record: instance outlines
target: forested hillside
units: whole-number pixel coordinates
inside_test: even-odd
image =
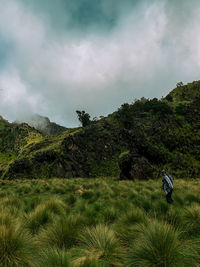
[[[200,81],[196,81],[186,85],[180,84],[164,98],[160,99],[148,99],[142,98],[130,104],[125,103],[114,113],[98,120],[88,121],[86,126],[73,129],[69,129],[59,134],[49,135],[40,132],[31,127],[26,124],[12,124],[1,118],[0,123],[0,170],[2,178],[9,179],[19,178],[60,177],[84,177],[107,176],[119,176],[120,170],[118,165],[124,158],[128,158],[128,162],[131,166],[131,178],[140,179],[156,178],[161,169],[165,168],[178,177],[199,177],[200,171]]]

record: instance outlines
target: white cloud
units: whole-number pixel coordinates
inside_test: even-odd
[[[23,83],[18,74],[13,71],[14,72],[1,73],[0,76],[1,99],[1,114],[6,116],[6,117],[14,119],[18,116],[24,116],[25,111],[30,113],[31,111],[35,111],[36,113],[38,103],[39,101],[39,96],[35,95],[33,91],[31,94],[31,92],[27,90],[27,86]]]
[[[48,116],[59,123],[69,126],[77,125],[75,109],[85,109],[93,116],[105,115],[113,111],[126,101],[130,102],[137,97],[160,97],[168,92],[178,80],[189,81],[199,76],[200,49],[199,26],[198,12],[191,18],[190,23],[184,26],[184,29],[179,26],[173,28],[173,23],[166,10],[164,2],[148,5],[141,5],[127,17],[123,15],[114,30],[108,35],[99,34],[92,32],[78,38],[66,31],[66,35],[60,35],[52,32],[46,21],[21,4],[18,0],[8,1],[2,0],[0,4],[1,15],[0,20],[0,35],[8,42],[13,44],[14,52],[2,71],[0,69],[0,85],[4,90],[0,102],[0,114],[11,120],[28,113],[35,112]]]

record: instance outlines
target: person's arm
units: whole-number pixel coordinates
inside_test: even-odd
[[[167,175],[173,185],[173,179],[171,175],[167,173]]]

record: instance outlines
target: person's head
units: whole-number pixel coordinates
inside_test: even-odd
[[[162,176],[165,176],[166,175],[166,171],[164,170],[161,171]]]

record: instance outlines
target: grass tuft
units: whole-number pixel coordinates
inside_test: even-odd
[[[190,207],[186,209],[183,215],[183,222],[185,227],[185,231],[190,235],[188,236],[197,236],[197,234],[200,238],[200,206],[195,204]]]
[[[89,228],[85,228],[80,237],[80,245],[76,252],[77,254],[77,261],[75,262],[84,262],[87,258],[99,261],[100,263],[107,264],[110,266],[121,266],[120,259],[121,261],[122,253],[122,248],[113,230],[104,225],[97,225],[99,226]]]
[[[5,225],[1,224],[0,227],[0,266],[5,267],[19,267],[23,266],[32,267],[34,266],[33,263],[34,248],[32,239],[30,235],[19,226],[19,224]]]
[[[47,248],[40,253],[37,267],[72,267],[72,265],[70,262],[70,258],[66,252],[66,251],[53,248]]]
[[[37,234],[41,228],[45,226],[50,222],[52,221],[52,214],[48,211],[50,210],[45,209],[44,206],[38,206],[35,210],[25,216],[26,220],[25,223],[25,227],[29,230],[31,234]]]
[[[192,248],[190,243],[191,253],[188,252],[188,247],[185,243],[180,240],[181,233],[168,224],[157,221],[153,221],[148,225],[138,225],[138,236],[131,247],[128,255],[128,259],[127,266],[132,267],[147,266],[163,267],[167,267],[188,266],[188,262],[192,263],[190,266],[196,266],[197,262],[194,262],[197,257],[193,257]]]
[[[68,249],[72,247],[77,243],[78,233],[82,224],[81,223],[79,216],[72,215],[68,217],[64,216],[66,217],[57,218],[54,222],[41,232],[41,234],[39,237],[40,241],[39,242],[42,247],[45,246],[49,246],[61,249]]]

